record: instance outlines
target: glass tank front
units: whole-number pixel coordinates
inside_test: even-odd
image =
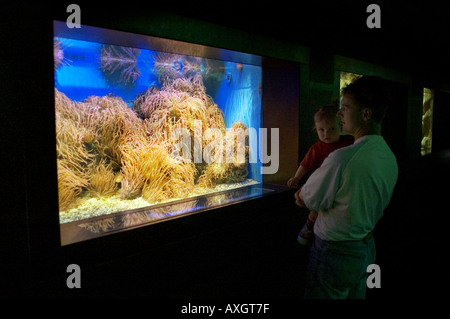
[[[262,188],[261,163],[253,159],[252,154],[258,154],[259,143],[249,143],[249,136],[258,139],[262,118],[262,65],[250,63],[248,57],[219,50],[219,54],[204,54],[193,45],[162,39],[84,26],[77,30],[68,29],[65,23],[54,22],[54,75],[59,215],[61,227],[61,241],[63,245],[117,231],[179,216],[220,205],[264,194],[270,190]]]

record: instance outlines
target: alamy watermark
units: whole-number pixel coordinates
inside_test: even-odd
[[[247,128],[230,128],[225,136],[219,128],[208,128],[203,131],[201,120],[194,120],[193,137],[190,130],[181,127],[173,129],[171,133],[172,142],[174,142],[171,157],[176,160],[191,161],[195,163],[200,163],[205,162],[209,164],[214,163],[226,163],[245,164],[247,158],[246,151],[248,148],[248,163],[261,163],[265,165],[261,167],[260,174],[274,174],[278,171],[279,165],[279,128],[270,128],[270,156],[268,153],[268,132],[267,128],[262,128],[256,129],[251,127]],[[204,142],[207,144],[203,147]]]
[[[367,6],[366,12],[371,14],[367,17],[366,22],[367,27],[371,29],[376,28],[376,29],[381,28],[381,10],[379,5],[375,4],[371,4]]]
[[[381,28],[381,10],[379,4],[369,4],[367,7],[366,12],[371,14],[367,17],[366,22],[367,27],[371,29],[376,28]],[[71,14],[67,17],[66,24],[69,29],[75,28],[81,28],[81,7],[77,4],[69,4],[67,7],[66,12]]]
[[[375,264],[371,264],[366,268],[366,272],[371,274],[367,276],[366,282],[366,286],[371,289],[374,288],[381,288],[381,269],[379,265]]]
[[[81,267],[77,264],[71,264],[66,267],[66,272],[71,274],[66,278],[66,283],[67,287],[71,289],[76,288],[81,288]],[[369,264],[366,270],[369,274],[366,280],[367,287],[371,289],[374,288],[381,288],[381,269],[379,265],[375,264]]]
[[[67,13],[71,13],[66,20],[66,23],[67,27],[71,29],[76,28],[81,28],[81,9],[79,5],[77,4],[69,4],[67,7],[66,11]]]
[[[67,266],[66,271],[68,273],[72,273],[67,277],[66,282],[67,287],[71,289],[76,288],[81,288],[81,269],[79,265],[75,264],[71,264]]]

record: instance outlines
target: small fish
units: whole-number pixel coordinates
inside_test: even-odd
[[[232,75],[229,71],[226,75],[226,80],[227,84],[231,84],[232,80]]]

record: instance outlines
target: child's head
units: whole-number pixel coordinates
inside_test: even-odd
[[[338,108],[334,105],[326,105],[328,106],[323,106],[314,114],[314,118],[315,128],[319,138],[322,142],[329,143],[337,142],[339,140],[341,131],[340,128],[339,120],[337,116]]]

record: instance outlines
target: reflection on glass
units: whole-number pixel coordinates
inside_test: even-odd
[[[128,210],[109,215],[105,215],[84,220],[70,222],[61,224],[61,244],[65,245],[102,236],[137,227],[192,214],[234,203],[260,197],[266,194],[278,191],[280,189],[275,185],[268,185],[262,188],[260,183],[254,185],[232,189],[227,191],[216,192],[201,196],[174,201],[171,203],[159,204],[148,207]]]
[[[422,124],[422,133],[421,150],[421,154],[424,155],[430,154],[432,150],[432,126],[433,108],[434,94],[434,90],[426,88],[424,88],[423,93],[423,101]]]

